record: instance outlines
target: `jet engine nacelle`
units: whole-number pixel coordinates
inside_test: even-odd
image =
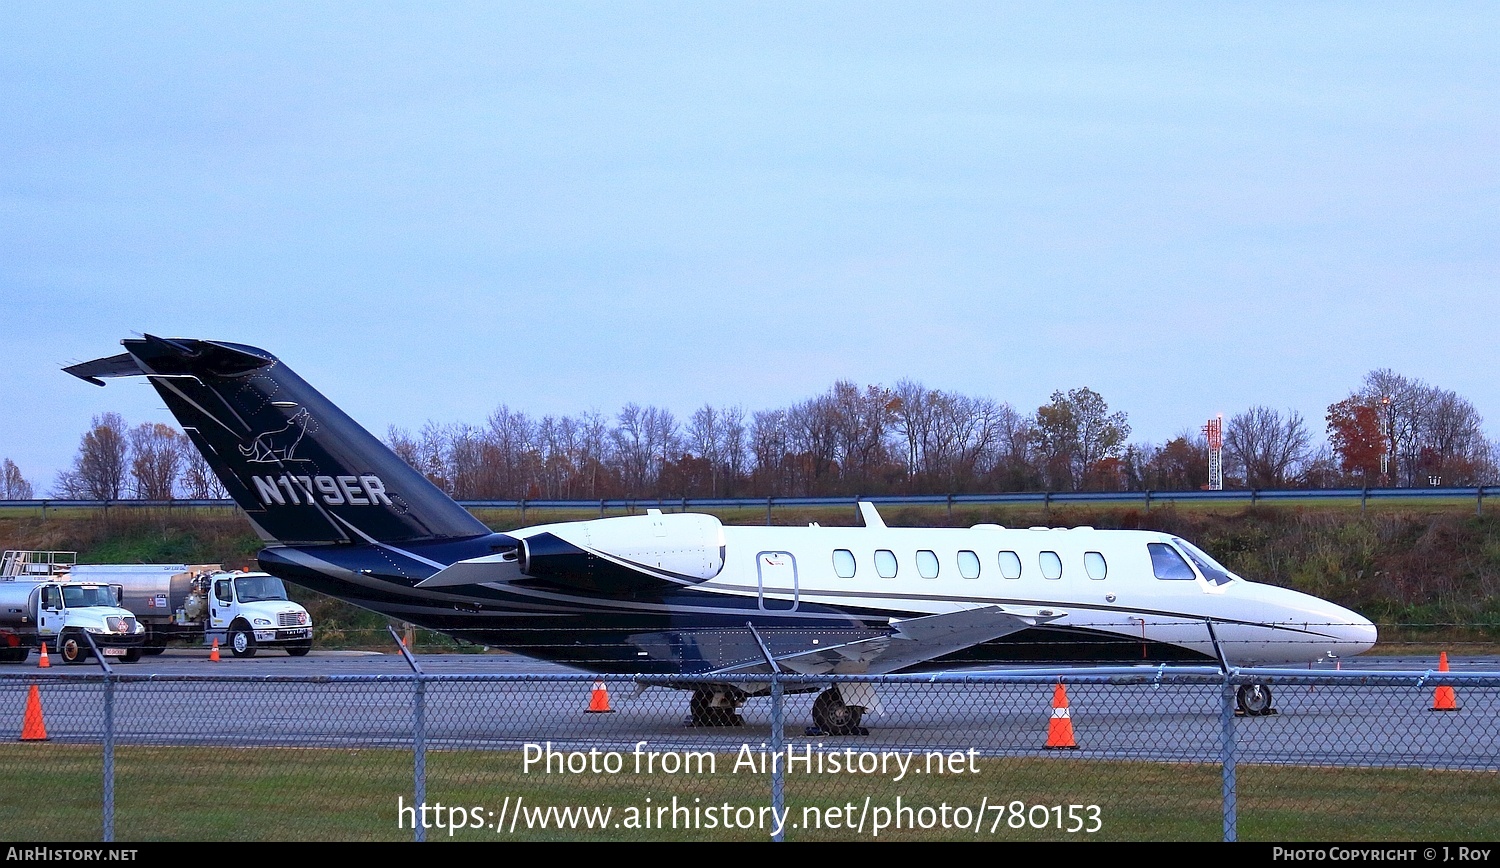
[[[652,508],[647,515],[602,519],[547,526],[544,532],[522,538],[517,555],[520,571],[525,575],[537,578],[548,578],[598,569],[599,565],[593,560],[600,556],[630,566],[640,567],[696,582],[714,578],[724,568],[725,542],[721,523],[713,516],[697,514],[666,514]]]

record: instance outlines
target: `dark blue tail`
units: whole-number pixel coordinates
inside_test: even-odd
[[[146,375],[232,496],[266,539],[290,544],[454,539],[489,534],[490,530],[268,352],[244,345],[193,339],[166,339],[149,336],[121,341],[127,353],[65,368],[67,372],[101,386],[105,377]]]

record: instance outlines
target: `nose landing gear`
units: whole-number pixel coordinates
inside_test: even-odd
[[[1239,687],[1236,696],[1237,704],[1239,713],[1246,716],[1264,716],[1278,714],[1272,703],[1272,694],[1268,685],[1260,683],[1253,683]]]

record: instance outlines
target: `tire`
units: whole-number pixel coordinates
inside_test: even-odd
[[[86,641],[80,640],[76,634],[65,634],[58,639],[57,654],[64,663],[70,664],[82,664],[91,656]]]
[[[228,647],[234,657],[241,658],[249,658],[254,656],[256,652],[256,646],[253,632],[242,625],[240,626],[232,627],[228,634]]]
[[[1238,690],[1236,696],[1238,708],[1247,716],[1260,716],[1272,713],[1272,695],[1268,685],[1258,683],[1242,685]]]
[[[138,648],[127,649],[125,653],[119,658],[122,663],[134,663],[139,662],[142,656],[142,649]]]
[[[289,655],[293,657],[302,657],[307,655],[311,649],[311,641],[309,641],[286,646],[286,650]]]
[[[27,647],[7,647],[0,650],[0,663],[24,663],[28,657],[31,650]]]
[[[714,706],[715,691],[711,689],[701,688],[695,690],[690,700],[688,725],[695,727],[735,727],[744,725],[743,719],[733,706]]]
[[[862,707],[846,705],[837,687],[833,687],[819,694],[813,704],[812,715],[815,726],[830,735],[856,735],[861,733]]]
[[[141,654],[145,656],[156,656],[162,654],[166,650],[165,647],[155,646],[148,646],[140,649]]]

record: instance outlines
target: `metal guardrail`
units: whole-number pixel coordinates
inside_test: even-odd
[[[1463,487],[1335,489],[1265,489],[1092,492],[1025,492],[925,495],[853,495],[821,497],[713,498],[651,498],[475,500],[458,501],[465,509],[516,510],[524,516],[528,510],[597,511],[601,517],[610,512],[632,513],[649,508],[678,511],[765,508],[769,517],[774,508],[825,507],[848,507],[853,511],[861,500],[884,506],[933,506],[951,508],[966,505],[1039,505],[1046,509],[1055,505],[1098,504],[1138,505],[1147,511],[1155,504],[1206,502],[1251,504],[1304,502],[1320,500],[1359,501],[1362,508],[1370,501],[1417,500],[1473,500],[1477,514],[1482,514],[1485,499],[1500,494],[1500,486]],[[229,499],[103,500],[32,499],[0,501],[0,511],[74,509],[161,509],[234,508],[236,503]]]

